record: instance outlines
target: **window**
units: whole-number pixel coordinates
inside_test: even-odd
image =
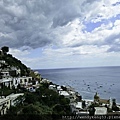
[[[15,84],[17,84],[17,80],[16,79]]]
[[[22,79],[20,79],[20,83],[22,83]]]
[[[27,82],[27,79],[25,79],[24,82]]]
[[[31,82],[31,78],[29,78],[29,82]]]

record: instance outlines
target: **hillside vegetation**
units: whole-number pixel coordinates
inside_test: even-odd
[[[16,91],[16,93],[20,92],[24,92],[24,98],[18,98],[19,100],[17,101],[21,101],[18,105],[14,106],[11,106],[7,114],[3,116],[0,117],[0,120],[7,120],[5,119],[14,120],[22,120],[20,119],[28,120],[39,119],[48,120],[53,120],[53,118],[57,119],[59,117],[58,116],[71,114],[70,105],[69,107],[70,100],[61,95],[56,91],[52,90],[49,89],[49,85],[54,83],[50,82],[52,83],[39,83],[39,88],[37,88],[35,92],[30,92],[26,90],[19,87],[16,89],[10,89],[10,92],[14,90]],[[0,53],[0,60],[2,60],[6,62],[3,64],[1,64],[1,69],[14,67],[21,70],[21,75],[19,76],[31,76],[36,80],[41,76],[37,75],[37,77],[34,72],[34,71],[31,70],[19,60],[11,55],[12,54],[8,54],[9,48],[5,46],[6,47],[2,47]],[[7,90],[9,92],[8,88],[6,88]],[[2,91],[3,93],[3,89],[1,89]],[[7,92],[6,94],[8,94]],[[55,117],[56,115],[57,117]]]
[[[0,60],[4,60],[7,64],[2,64],[4,65],[0,67],[5,68],[7,66],[14,67],[12,66],[16,67],[21,70],[21,76],[29,76],[30,71],[27,66],[22,63],[21,61],[14,57],[10,54],[8,54],[9,50],[9,48],[5,46],[1,48]]]

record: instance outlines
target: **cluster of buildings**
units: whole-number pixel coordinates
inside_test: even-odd
[[[35,79],[31,76],[21,76],[20,73],[21,75],[21,70],[19,68],[12,66],[14,67],[9,66],[4,60],[0,60],[0,88],[3,88],[5,85],[5,87],[9,87],[10,89],[15,88],[15,90],[18,86],[19,85],[24,88],[29,89],[37,87],[37,86],[41,79],[41,78],[40,74],[38,79]],[[2,67],[3,65],[7,67],[3,68]],[[39,74],[35,72],[34,74]]]
[[[23,93],[19,93],[15,94],[13,93],[9,95],[4,95],[4,91],[7,87],[8,88],[12,90],[13,89],[17,89],[19,88],[30,91],[31,92],[35,92],[35,91],[39,86],[39,85],[41,78],[40,73],[39,76],[37,72],[33,72],[35,73],[33,74],[37,76],[36,79],[34,77],[30,76],[21,76],[21,70],[18,68],[13,66],[9,66],[4,60],[0,60],[0,115],[2,115],[6,114],[8,110],[9,110],[11,106],[15,106],[15,105],[19,104],[20,100],[24,101],[24,97],[21,99],[17,99],[21,96],[24,96],[24,91]]]
[[[69,99],[70,101],[70,105],[72,113],[77,114],[89,114],[89,112],[84,109],[86,105],[84,104],[86,104],[84,100],[82,100],[82,96],[77,92],[70,86],[63,86],[65,85],[62,86],[54,84],[50,84],[49,87],[49,89],[51,89],[59,93],[59,95],[63,95],[64,97]]]
[[[50,89],[54,90],[60,94],[58,95],[62,95],[66,98],[70,99],[70,105],[72,113],[79,115],[88,115],[90,114],[90,110],[94,107],[94,115],[111,115],[116,114],[116,115],[120,114],[119,108],[120,110],[120,105],[116,104],[116,103],[115,99],[103,99],[99,97],[98,93],[97,92],[94,96],[94,99],[93,100],[83,99],[81,98],[83,97],[70,86],[62,86],[54,84],[50,84],[49,86],[49,90]],[[114,104],[117,109],[118,107],[118,110],[116,111],[113,110],[113,106]],[[46,80],[44,81],[48,82],[50,81]]]

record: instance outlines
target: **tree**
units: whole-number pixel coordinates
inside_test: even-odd
[[[92,106],[89,110],[89,116],[94,116],[95,112],[95,108],[93,107]]]
[[[5,46],[1,48],[1,49],[5,55],[8,51],[9,53],[9,47]]]
[[[65,114],[65,112],[62,105],[58,104],[56,104],[53,108],[53,114],[56,115],[61,115]]]
[[[36,96],[36,94],[31,93],[27,93],[25,96],[25,102],[29,104],[35,104],[33,103],[37,102],[38,98],[38,96]]]
[[[117,107],[116,102],[115,98],[114,100],[113,98],[113,103],[112,110],[117,111],[119,111],[119,107]]]
[[[86,106],[85,101],[82,101],[82,105],[84,109]]]

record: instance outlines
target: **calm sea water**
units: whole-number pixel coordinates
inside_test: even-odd
[[[83,99],[93,99],[95,93],[98,92],[99,96],[104,99],[115,98],[116,100],[116,102],[120,103],[120,67],[95,67],[93,68],[73,68],[55,69],[40,69],[38,70],[40,74],[41,74],[43,78],[46,78],[52,81],[53,83],[61,85],[69,85],[71,86],[78,92],[82,95]]]

